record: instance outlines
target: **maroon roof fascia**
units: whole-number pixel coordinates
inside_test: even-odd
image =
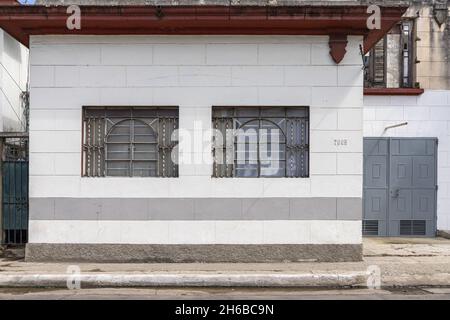
[[[293,7],[279,6],[161,6],[81,6],[81,30],[67,30],[66,23],[68,16],[66,6],[32,6],[0,5],[0,26],[23,44],[29,46],[29,35],[153,35],[296,35],[364,35],[364,51],[366,52],[378,41],[399,21],[406,10],[406,6],[381,7],[381,30],[368,30],[366,23],[368,15],[366,6],[299,6]]]

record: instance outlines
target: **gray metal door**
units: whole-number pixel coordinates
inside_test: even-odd
[[[433,138],[364,138],[364,211],[363,234],[375,236],[435,236],[436,232],[437,173],[437,139]]]

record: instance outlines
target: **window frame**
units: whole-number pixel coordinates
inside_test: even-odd
[[[417,44],[416,40],[417,36],[416,23],[416,18],[404,17],[400,22],[396,23],[382,39],[369,51],[368,55],[364,56],[364,89],[389,89],[390,91],[394,90],[405,89],[409,90],[413,89],[417,89],[417,75],[416,71],[417,57]],[[399,50],[396,63],[398,67],[397,81],[399,86],[392,87],[388,87],[387,64],[388,54],[390,53],[387,40],[389,35],[398,35],[399,37],[398,42]],[[377,46],[383,46],[383,82],[376,82],[376,54]],[[404,31],[404,27],[409,26],[409,32],[406,37]],[[405,59],[407,59],[407,71],[405,67]],[[404,49],[405,43],[407,46],[407,50]]]
[[[368,65],[365,71],[364,87],[369,88],[385,88],[387,85],[387,36],[385,36],[377,42],[374,47],[370,50],[368,55],[367,60]],[[383,46],[383,56],[382,60],[383,66],[383,80],[380,82],[376,81],[376,58],[377,60],[376,54],[377,46]]]
[[[400,78],[400,88],[414,88],[416,79],[415,69],[417,45],[415,40],[416,34],[416,24],[414,19],[406,18],[401,20],[400,27],[400,45],[401,49],[400,66],[401,73]],[[409,32],[407,36],[404,34],[406,25],[409,29]],[[408,69],[406,73],[405,66],[405,59],[408,59],[407,66]],[[406,51],[404,49],[405,42],[408,47]],[[405,52],[409,55],[405,58]]]
[[[270,118],[278,118],[283,119],[287,122],[288,118],[287,113],[287,109],[302,109],[306,112],[306,116],[302,117],[290,117],[296,119],[305,119],[307,127],[305,130],[307,135],[306,143],[303,145],[307,154],[307,171],[306,175],[292,176],[287,176],[288,168],[288,161],[287,157],[289,144],[288,142],[287,133],[282,131],[285,141],[281,144],[285,146],[283,150],[284,154],[284,175],[282,176],[261,176],[260,143],[259,138],[260,140],[259,130],[257,137],[257,150],[258,176],[236,176],[236,137],[234,134],[233,143],[233,164],[231,165],[227,163],[221,164],[228,173],[228,166],[233,166],[232,167],[232,174],[229,176],[218,175],[215,152],[216,148],[214,138],[214,130],[213,132],[211,152],[213,158],[212,171],[211,177],[217,179],[299,179],[306,179],[310,178],[310,160],[311,156],[310,147],[311,136],[310,115],[310,106],[272,106],[268,105],[260,106],[245,106],[239,105],[235,106],[225,105],[216,105],[212,106],[211,119],[212,129],[215,130],[214,123],[214,109],[234,109],[234,114],[232,118],[233,130],[235,130],[234,125],[236,118],[246,118],[246,116],[235,116],[236,109],[252,109],[250,108],[259,109],[259,116],[256,118],[250,118],[243,124],[258,120],[259,122],[258,128],[260,129],[261,123],[265,121],[270,122],[279,127],[277,124],[270,120]],[[284,109],[284,118],[275,116],[266,116],[266,118],[261,116],[261,110],[264,109],[278,109],[276,108]],[[223,157],[227,157],[226,150],[228,142],[224,140],[223,148],[225,152],[223,152]],[[295,145],[294,143],[291,147]]]
[[[172,174],[166,172],[160,173],[160,160],[163,152],[165,158],[167,150],[170,150],[168,157],[171,157],[171,151],[177,148],[179,140],[166,142],[166,136],[162,137],[164,145],[160,146],[160,133],[142,119],[149,119],[154,118],[154,121],[158,121],[170,119],[175,127],[171,130],[179,130],[180,116],[179,106],[135,106],[131,105],[109,106],[96,106],[88,105],[82,107],[81,126],[81,177],[84,178],[179,178],[179,164],[171,161],[172,167]],[[147,176],[134,174],[134,170],[129,169],[129,175],[108,175],[107,168],[107,162],[112,160],[107,157],[108,144],[107,140],[114,126],[126,121],[140,122],[148,126],[154,132],[156,141],[156,160],[149,160],[148,162],[156,161],[156,175],[151,175]],[[86,123],[89,117],[86,112],[98,110],[99,113],[104,112],[105,116],[97,118],[103,121],[101,130],[105,130],[101,140],[100,137],[97,142],[101,141],[102,145],[87,146],[86,140],[87,136],[87,130]],[[91,169],[87,167],[88,148],[95,148],[102,149],[97,156],[97,160],[100,165],[100,168]],[[125,111],[129,108],[131,116],[114,116],[109,118],[122,118],[116,123],[115,123],[108,129],[106,112],[109,110]],[[155,116],[134,116],[133,111],[137,110],[144,112],[145,110],[157,112]],[[160,116],[159,111],[174,112],[175,116]],[[131,136],[132,132],[130,131],[130,140],[122,144],[137,145]],[[134,151],[130,149],[130,159],[124,161],[134,162],[133,155]],[[153,141],[147,144],[153,144]],[[143,162],[139,160],[136,162]]]

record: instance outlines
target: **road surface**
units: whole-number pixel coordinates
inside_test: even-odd
[[[42,300],[108,300],[112,299],[127,300],[207,300],[211,299],[216,300],[318,300],[336,299],[349,300],[395,300],[399,299],[428,300],[450,300],[450,288],[404,288],[375,290],[363,289],[331,290],[321,289],[308,290],[302,289],[232,289],[216,288],[156,289],[134,289],[130,288],[118,289],[83,289],[79,290],[53,289],[16,289],[0,288],[0,299],[15,300]]]

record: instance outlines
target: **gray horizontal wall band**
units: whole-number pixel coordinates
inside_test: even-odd
[[[362,245],[358,244],[301,244],[279,245],[152,245],[104,244],[26,244],[26,262],[80,262],[121,263],[125,262],[142,263],[193,263],[197,262],[218,263],[231,263],[235,262],[248,263],[289,262],[331,262],[362,261]]]
[[[30,220],[97,220],[120,221],[146,221],[157,220],[168,221],[245,220],[362,220],[362,198],[356,198],[154,198],[150,199],[136,198],[115,199],[111,198],[30,198]]]

